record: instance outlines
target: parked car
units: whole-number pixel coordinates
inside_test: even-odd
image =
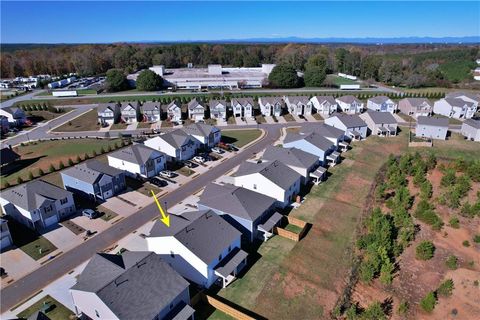
[[[229,150],[237,151],[240,149],[234,145],[235,144],[229,143],[226,145],[231,149]]]
[[[90,209],[85,209],[82,211],[82,215],[88,217],[90,219],[94,219],[98,217],[99,216],[98,212],[94,211],[96,210]]]
[[[174,173],[172,171],[168,170],[164,170],[160,172],[160,176],[168,178],[172,178],[174,175]]]
[[[198,165],[191,161],[186,161],[185,160],[184,165],[189,168],[194,168],[198,166]]]
[[[223,154],[224,152],[223,150],[217,147],[214,147],[210,150],[212,150],[212,152],[219,154]]]
[[[206,160],[203,156],[202,156],[196,156],[192,159],[195,161],[201,164],[202,164],[207,161]]]
[[[154,178],[151,178],[149,182],[154,185],[160,187],[164,187],[168,185],[168,183],[164,180],[161,179],[157,177],[152,177]]]

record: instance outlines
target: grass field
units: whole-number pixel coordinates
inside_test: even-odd
[[[51,131],[58,132],[66,132],[87,131],[97,131],[100,127],[98,124],[98,117],[96,109],[93,109],[74,119],[56,128]]]
[[[255,129],[249,129],[247,130],[222,130],[222,141],[226,143],[234,143],[238,148],[242,147],[260,137],[261,133],[261,130]]]
[[[346,85],[353,84],[358,84],[358,82],[356,81],[341,77],[331,74],[332,75],[327,75],[327,79],[334,83],[334,84],[338,86],[346,84]]]
[[[138,129],[150,129],[152,125],[152,123],[146,122],[139,122],[137,126]]]
[[[9,227],[14,245],[18,247],[33,259],[37,260],[45,256],[50,254],[57,249],[50,241],[22,224],[12,219],[9,219]]]
[[[27,111],[26,114],[29,119],[35,123],[52,120],[65,114],[72,109],[68,108],[67,108],[63,110],[65,111],[64,112],[58,113],[56,113],[44,110],[38,111]]]
[[[31,306],[19,313],[17,317],[25,319],[29,317],[37,311],[41,311],[45,313],[50,319],[55,320],[65,320],[70,319],[70,316],[75,314],[67,308],[49,295],[47,295]],[[45,303],[51,307],[44,311]]]

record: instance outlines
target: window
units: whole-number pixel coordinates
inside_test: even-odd
[[[172,251],[170,251],[170,256],[171,258],[175,258],[174,252]]]
[[[255,189],[257,189],[257,185],[255,183],[253,186],[253,189],[257,190]]]
[[[97,317],[100,317],[99,313],[95,308],[95,313]]]
[[[220,254],[219,256],[219,260],[220,262],[222,258],[222,254]]]
[[[231,244],[228,248],[229,253],[231,250]]]
[[[66,198],[62,199],[61,198],[60,202],[62,205],[67,203],[68,201],[68,199]]]
[[[174,308],[173,307],[173,304],[170,304],[170,309]]]

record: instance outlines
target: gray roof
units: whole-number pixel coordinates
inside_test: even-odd
[[[448,127],[449,123],[449,119],[448,118],[438,117],[433,117],[419,116],[417,119],[417,123],[421,125],[437,126],[442,127]]]
[[[1,109],[8,113],[13,115],[16,112],[20,110],[23,114],[24,112],[21,108],[13,106],[9,107],[5,107]]]
[[[351,115],[345,114],[335,113],[330,117],[337,117],[347,128],[367,126],[365,122],[357,115]]]
[[[477,129],[480,129],[480,120],[468,119],[464,121],[464,125],[465,124]]]
[[[472,102],[466,101],[459,98],[446,98],[444,99],[449,105],[457,107],[462,107],[466,105],[468,106],[466,107],[471,107],[475,104]]]
[[[173,100],[167,105],[167,109],[175,105],[176,106],[180,108],[181,108],[181,104],[176,100],[175,99]]]
[[[246,98],[232,98],[231,101],[231,105],[234,106],[237,104],[239,104],[244,107],[249,104],[252,106],[254,106],[254,102],[252,98],[248,97]]]
[[[99,103],[97,107],[97,113],[102,113],[106,110],[108,109],[112,111],[114,111],[116,106],[116,103]]]
[[[409,107],[417,108],[417,109],[422,107],[422,105],[426,103],[427,104],[428,104],[431,108],[432,104],[428,99],[424,98],[405,98],[401,100],[404,101],[405,101],[411,106]]]
[[[159,102],[155,102],[149,101],[142,104],[141,108],[143,112],[148,111],[153,111],[160,110],[160,104]]]
[[[98,253],[94,255],[80,275],[77,283],[70,289],[95,293],[119,319],[153,319],[162,310],[166,308],[189,286],[188,282],[184,279],[156,254],[149,252],[134,252],[126,251],[122,255]]]
[[[210,99],[209,104],[210,109],[216,109],[220,104],[222,108],[226,108],[226,101],[224,100],[211,100]]]
[[[374,96],[376,97],[372,97],[368,99],[368,100],[377,104],[380,104],[386,102],[388,100],[390,100],[390,98],[386,96]]]
[[[279,97],[274,96],[272,97],[260,97],[259,100],[261,100],[262,104],[268,104],[266,103],[273,105],[277,103],[283,104],[282,103],[282,99]]]
[[[122,111],[127,107],[129,106],[136,110],[139,104],[139,102],[131,101],[129,102],[122,102],[120,108],[121,112]]]
[[[110,176],[116,176],[122,173],[123,171],[112,167],[102,162],[95,160],[90,160],[76,165],[63,171],[62,174],[70,176],[82,181],[92,184],[96,182],[103,174]]]
[[[480,94],[469,93],[463,92],[451,92],[446,95],[446,98],[460,98],[460,100],[462,96],[468,97],[470,99],[480,102]]]
[[[0,150],[0,164],[2,165],[10,163],[20,158],[20,155],[19,155],[11,149],[9,147],[5,147],[1,149]]]
[[[333,96],[315,96],[312,98],[316,98],[317,99],[319,103],[327,102],[333,105],[338,104]]]
[[[308,104],[309,100],[310,99],[306,96],[288,96],[284,99],[288,99],[288,101],[292,104],[298,105],[299,104]]]
[[[216,272],[220,274],[225,278],[229,276],[239,265],[248,255],[247,253],[239,248],[235,248],[214,268],[215,272]]]
[[[173,236],[186,247],[204,262],[210,264],[230,245],[241,236],[241,232],[239,231],[211,210],[203,210],[199,211],[185,212],[180,216],[174,215],[170,215],[170,228],[157,219],[150,231],[149,237],[162,237]]]
[[[332,141],[329,140],[322,135],[316,132],[311,132],[304,134],[300,134],[292,133],[288,132],[284,140],[284,143],[288,143],[294,141],[304,140],[315,146],[320,149],[325,151],[329,149],[334,145]]]
[[[146,146],[142,144],[135,144],[109,154],[109,156],[115,158],[123,160],[128,162],[137,164],[142,165],[146,163],[149,159],[163,156],[164,154],[156,150]]]
[[[359,99],[352,95],[344,95],[346,96],[341,96],[335,99],[348,104],[352,104],[354,102],[358,103],[358,104],[362,103]]]
[[[304,133],[315,132],[325,137],[334,139],[338,139],[343,137],[344,133],[344,131],[340,129],[321,123],[322,124],[314,125],[316,126],[312,129],[307,130],[302,133]]]
[[[184,127],[183,130],[186,134],[208,137],[212,132],[216,132],[220,130],[217,127],[213,126],[203,123],[194,123]]]
[[[1,194],[2,198],[17,206],[30,212],[42,206],[42,204],[62,199],[72,195],[72,193],[54,185],[41,180],[33,180],[33,181],[25,183],[15,187],[4,190]]]
[[[272,162],[250,162],[246,161],[241,164],[238,169],[234,176],[241,176],[248,175],[256,173],[260,174],[280,187],[285,190],[291,187],[301,176],[295,171],[284,164],[277,160]]]
[[[368,110],[365,114],[369,116],[375,124],[397,124],[397,122],[395,118],[392,114],[388,112],[384,112]]]
[[[218,210],[230,215],[239,217],[251,221],[257,220],[265,212],[275,204],[276,200],[267,196],[250,190],[245,188],[239,187],[230,184],[218,185],[220,184],[209,183],[205,188],[201,195],[198,203],[215,210]]]
[[[197,107],[197,106],[201,106],[203,109],[203,107],[196,98],[192,99],[188,104],[188,109],[191,110]]]
[[[158,137],[162,139],[166,142],[172,146],[177,149],[188,143],[189,142],[191,138],[188,134],[184,132],[185,128],[182,129],[177,129],[173,131],[171,131]]]
[[[278,160],[283,163],[289,166],[293,166],[306,169],[311,167],[317,163],[319,158],[314,155],[299,149],[295,148],[287,148],[277,147],[269,145],[266,149],[262,157],[264,159],[270,161]]]

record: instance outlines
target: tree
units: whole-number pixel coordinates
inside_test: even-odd
[[[23,179],[19,176],[18,178],[17,176],[17,184],[19,184],[23,183]]]
[[[40,168],[38,170],[38,176],[43,176],[44,175],[44,171]]]
[[[106,84],[107,90],[112,92],[124,90],[128,88],[127,80],[125,75],[122,70],[118,69],[111,69],[107,71],[106,76]]]
[[[430,291],[431,292],[428,292],[426,296],[420,301],[420,305],[423,310],[429,313],[432,312],[435,306],[436,302],[436,297],[434,292]]]
[[[55,171],[55,166],[54,168],[53,164],[50,164],[49,168],[49,172],[51,173]]]
[[[68,160],[68,166],[73,166],[74,164],[73,160],[70,158]]]
[[[81,162],[81,158],[78,154],[76,157],[76,162],[79,163]]]
[[[270,74],[268,79],[270,83],[273,87],[284,88],[295,88],[300,86],[300,80],[297,75],[295,68],[290,65],[278,65],[274,67]]]
[[[162,85],[163,85],[163,81],[162,77],[161,77],[154,72],[150,70],[143,70],[139,75],[136,81],[136,86],[139,91],[155,91],[161,89]]]
[[[361,315],[361,319],[364,320],[382,320],[387,319],[387,317],[380,303],[381,302],[375,301],[367,307],[363,313]]]
[[[457,262],[458,260],[456,256],[452,255],[450,255],[445,262],[446,266],[450,269],[453,270],[457,269]]]
[[[432,258],[434,254],[435,248],[435,247],[432,242],[428,241],[422,241],[416,248],[416,258],[420,260],[428,260]]]
[[[59,161],[59,169],[64,169],[65,167],[64,163],[62,162],[64,161]]]

